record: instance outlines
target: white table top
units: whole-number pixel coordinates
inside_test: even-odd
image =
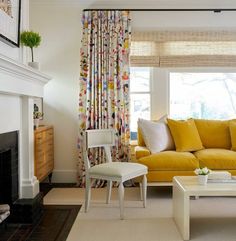
[[[208,183],[205,185],[199,185],[197,176],[177,176],[173,178],[174,182],[174,185],[178,184],[178,187],[182,189],[182,191],[186,193],[186,195],[191,196],[218,196],[236,196],[236,183]]]

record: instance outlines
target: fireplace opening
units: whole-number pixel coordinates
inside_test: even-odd
[[[18,133],[19,132],[15,131],[14,132],[10,132],[2,134],[0,134],[0,203],[6,203],[11,205],[12,204],[19,198],[19,182],[18,177],[19,179],[18,168]]]

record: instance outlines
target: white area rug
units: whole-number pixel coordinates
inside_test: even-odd
[[[119,220],[119,205],[117,199],[117,189],[113,188],[112,201],[109,205],[105,204],[106,189],[92,189],[92,199],[89,213],[84,213],[83,206],[78,216],[66,241],[181,241],[182,239],[172,218],[172,199],[171,188],[157,187],[148,187],[147,208],[142,208],[142,203],[139,199],[139,188],[125,188],[125,220]],[[200,241],[236,241],[236,198],[226,197],[203,197],[199,199],[191,201],[191,227],[190,232],[191,240]],[[44,204],[83,204],[84,200],[84,189],[76,188],[54,188],[44,197]]]

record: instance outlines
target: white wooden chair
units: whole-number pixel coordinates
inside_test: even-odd
[[[143,176],[142,181],[141,189],[140,189],[142,197],[143,203],[143,207],[146,207],[146,199],[147,181],[146,177],[147,171],[147,167],[144,165],[136,163],[122,162],[112,162],[110,147],[114,145],[114,130],[110,129],[101,129],[99,130],[89,130],[85,131],[85,139],[84,158],[86,174],[86,183],[85,206],[85,213],[89,210],[90,199],[91,193],[91,185],[92,179],[96,179],[107,180],[107,192],[106,203],[110,203],[112,184],[113,181],[119,183],[119,187],[118,191],[119,195],[120,211],[120,218],[124,220],[124,182],[131,179],[135,178],[139,176]],[[90,167],[90,162],[88,156],[88,149],[96,147],[104,147],[106,156],[106,163],[99,164],[92,167]]]

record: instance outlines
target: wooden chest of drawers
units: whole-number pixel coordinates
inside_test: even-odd
[[[35,175],[39,181],[40,181],[44,180],[47,176],[49,177],[49,181],[51,182],[52,170],[53,172],[54,164],[54,136],[53,127],[51,126],[40,126],[39,128],[34,131],[34,156],[35,162],[34,160],[35,170]]]

